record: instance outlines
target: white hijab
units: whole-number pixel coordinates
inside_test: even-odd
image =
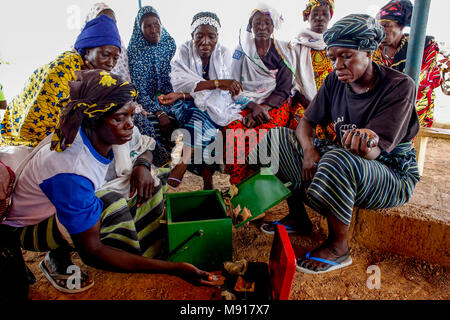
[[[178,48],[175,58],[171,61],[171,71],[170,76],[174,92],[181,92],[188,93],[194,98],[194,102],[197,108],[208,113],[208,114],[215,123],[221,126],[225,126],[233,121],[242,119],[241,113],[241,105],[235,104],[230,92],[218,89],[193,92],[199,82],[205,81],[202,75],[202,63],[200,58],[196,51],[192,41],[187,41]],[[209,74],[209,79],[231,79],[231,56],[230,51],[219,43],[217,43],[215,48],[210,57]]]
[[[241,82],[245,90],[243,95],[259,104],[264,102],[276,88],[276,78],[278,70],[269,70],[258,55],[253,34],[246,25],[244,35],[241,27],[239,38],[239,43],[233,55],[232,70],[232,78]],[[295,66],[295,59],[294,52],[287,42],[274,39],[275,46],[285,62],[289,69],[293,70],[292,66]],[[266,5],[262,4],[251,13],[251,16],[257,11],[269,14],[272,19],[274,26],[274,30],[278,30],[283,22],[282,14]]]
[[[301,31],[290,43],[295,53],[296,66],[295,83],[294,91],[298,91],[306,97],[310,102],[314,98],[317,92],[311,54],[311,50],[321,51],[326,49],[326,44],[323,39],[323,34],[321,34],[314,32],[308,28]]]

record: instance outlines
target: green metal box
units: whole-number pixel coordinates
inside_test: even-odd
[[[233,208],[240,206],[242,211],[245,207],[250,210],[253,217],[235,226],[237,229],[256,218],[261,214],[272,208],[287,198],[292,194],[289,188],[290,183],[284,184],[274,175],[271,168],[263,168],[260,172],[249,177],[235,186],[240,192],[230,200]]]
[[[201,269],[211,271],[220,269],[224,261],[232,261],[232,222],[231,218],[227,216],[226,208],[220,193],[217,189],[209,191],[202,191],[182,193],[170,193],[166,195],[168,236],[169,254],[169,261],[190,263]]]

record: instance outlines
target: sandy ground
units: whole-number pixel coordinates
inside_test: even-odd
[[[438,265],[434,265],[403,256],[369,250],[354,243],[350,243],[353,263],[350,267],[321,275],[308,275],[297,272],[291,289],[290,300],[383,300],[387,299],[400,300],[446,300],[450,298],[450,274],[448,269]],[[95,286],[86,292],[72,295],[63,294],[54,289],[39,270],[38,264],[44,256],[40,253],[24,252],[26,262],[37,278],[37,282],[31,286],[29,298],[33,300],[207,300],[220,299],[220,291],[216,288],[196,287],[174,276],[147,274],[122,274],[106,272],[85,267],[95,279]],[[430,139],[424,174],[411,202],[413,207],[431,211],[435,214],[448,217],[450,213],[450,182],[448,171],[450,164],[450,142]],[[262,233],[259,229],[260,222],[255,222],[233,231],[233,257],[235,261],[242,259],[257,262],[268,262],[273,237]],[[314,224],[314,231],[311,237],[289,236],[297,255],[317,247],[327,237],[320,225],[320,215],[308,209]],[[202,180],[198,177],[187,174],[179,191],[193,191],[202,189]],[[374,265],[378,267],[381,275],[380,289],[369,289],[367,283],[369,278],[373,273],[368,274],[368,268]],[[267,212],[265,219],[270,220],[284,216],[287,212],[287,206],[285,201]],[[216,188],[223,189],[229,186],[227,175],[216,174],[214,178]],[[74,253],[75,262],[81,262]]]

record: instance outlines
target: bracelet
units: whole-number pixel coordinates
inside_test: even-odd
[[[150,172],[151,170],[151,164],[147,159],[143,158],[138,158],[133,165],[133,169],[134,168],[138,166],[145,166]]]
[[[219,80],[215,79],[217,80],[214,80],[214,83],[217,90],[219,87]]]

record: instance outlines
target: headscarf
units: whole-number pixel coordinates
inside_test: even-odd
[[[82,30],[87,23],[97,17],[99,13],[107,9],[112,10],[108,5],[102,2],[98,3],[95,3],[90,9],[85,19],[84,24],[81,30]]]
[[[211,12],[200,12],[194,16],[191,25],[191,32],[193,33],[199,26],[204,25],[210,25],[216,28],[218,34],[220,32],[221,26],[220,20],[217,15]]]
[[[317,7],[324,6],[328,7],[330,11],[330,17],[332,18],[334,13],[335,5],[334,0],[309,0],[305,10],[303,12],[303,17],[304,21],[308,21],[310,15],[313,9]]]
[[[86,54],[85,49],[90,48],[94,48],[109,45],[113,45],[121,49],[121,41],[118,29],[114,20],[109,17],[105,15],[102,15],[88,22],[78,37],[76,41],[74,46],[75,50],[83,56]]]
[[[121,52],[116,64],[111,73],[117,74],[122,76],[123,80],[131,82],[131,78],[130,78],[128,58],[127,54],[126,49],[123,45],[123,41],[122,43]],[[92,20],[96,18],[102,11],[107,10],[114,10],[105,3],[101,2],[99,3],[95,3],[91,8],[88,13],[85,19],[82,30],[87,23]]]
[[[254,16],[257,12],[270,16],[272,20],[274,26],[274,30],[279,30],[279,29],[284,21],[282,14],[275,9],[268,6],[264,4],[259,4],[257,8],[252,11],[250,16],[249,21],[247,28],[247,31],[250,32],[252,28],[251,23]]]
[[[408,0],[395,0],[391,1],[381,8],[377,15],[377,20],[382,21],[382,20],[393,21],[397,22],[400,26],[410,26],[412,17],[413,8],[413,4]]]
[[[264,4],[261,4],[251,12],[246,30],[243,35],[240,29],[239,39],[239,43],[233,55],[232,70],[232,78],[242,83],[244,87],[244,95],[249,99],[259,104],[266,100],[276,88],[276,75],[268,69],[258,55],[254,37],[251,27],[252,20],[256,12],[260,12],[271,17],[275,30],[279,29],[283,21],[282,15],[276,10]],[[288,42],[278,40],[272,35],[274,44],[277,51],[284,63],[291,71],[294,76],[295,72],[292,66],[296,64],[293,50],[290,47]]]
[[[155,96],[158,92],[165,94],[172,92],[172,88],[169,75],[170,71],[170,62],[174,55],[176,50],[176,45],[174,40],[169,34],[164,27],[162,27],[161,38],[157,44],[150,44],[145,38],[141,30],[141,20],[144,15],[149,14],[153,14],[159,17],[157,12],[152,6],[145,6],[140,9],[136,17],[133,31],[128,48],[128,55],[131,78],[139,91],[139,102],[148,112],[151,105],[157,104]]]
[[[323,35],[315,32],[309,29],[303,29],[290,43],[295,53],[296,60],[295,79],[295,86],[294,91],[298,91],[311,101],[317,93],[317,88],[315,79],[316,77],[313,65],[311,50],[322,51],[326,49],[326,44],[323,39]]]
[[[202,74],[202,62],[196,51],[195,46],[192,41],[187,41],[178,48],[176,56],[171,62],[172,68],[170,76],[174,91],[190,93],[194,100],[195,106],[202,111],[207,112],[213,121],[220,126],[224,127],[233,121],[242,119],[241,112],[241,106],[234,103],[230,93],[221,89],[194,91],[198,83],[204,81]],[[211,55],[209,63],[209,79],[231,79],[231,55],[230,51],[219,43],[217,43],[215,48]]]
[[[377,23],[377,21],[371,16],[364,14],[350,14],[337,22],[329,29],[324,34],[324,40],[327,44],[327,48],[336,47],[342,47],[365,51],[375,51],[378,47],[385,37],[385,33],[383,27]]]
[[[75,71],[76,81],[69,82],[70,91],[70,95],[68,99],[63,100],[60,104],[62,111],[59,123],[52,138],[51,149],[61,153],[72,144],[84,119],[90,119],[97,120],[108,114],[112,114],[121,108],[129,101],[134,101],[137,97],[137,92],[134,86],[128,82],[122,81],[120,77],[102,70],[89,70],[85,71]]]

